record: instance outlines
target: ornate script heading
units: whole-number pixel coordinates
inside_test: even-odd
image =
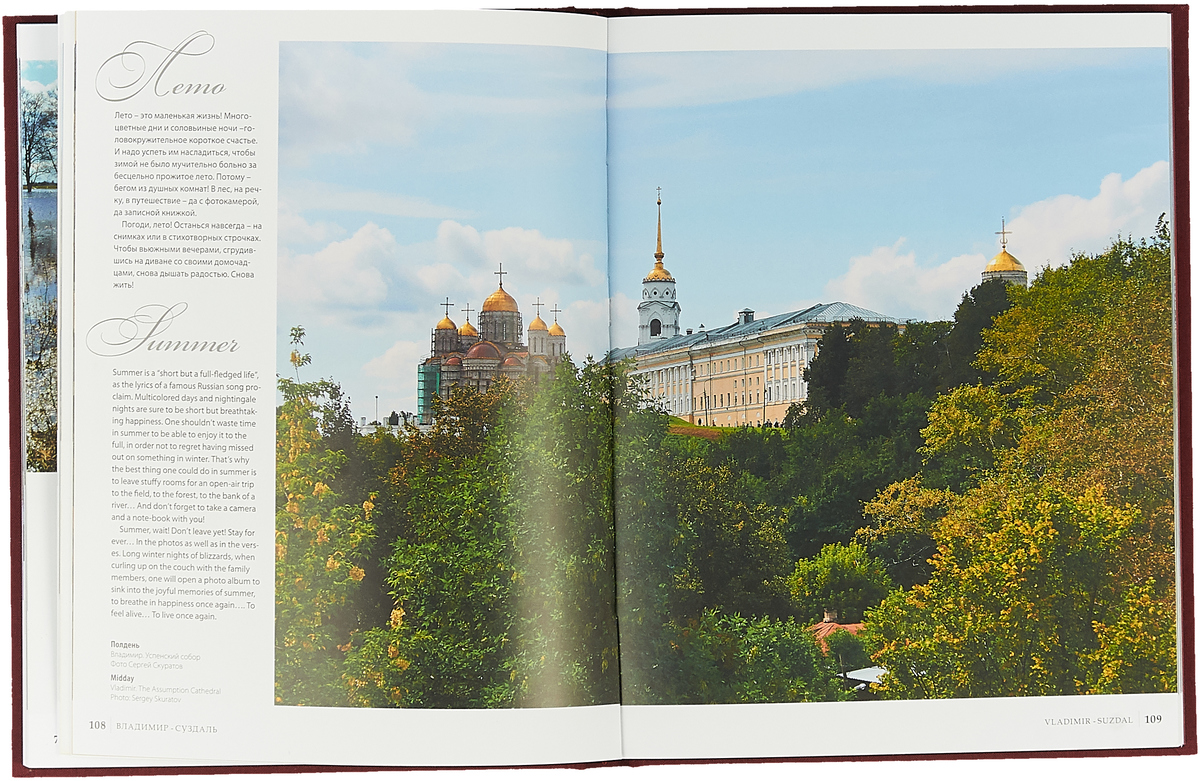
[[[92,326],[87,332],[85,343],[88,350],[97,356],[112,357],[126,355],[140,349],[146,352],[188,352],[232,353],[240,349],[236,339],[219,340],[173,340],[161,338],[173,322],[187,310],[187,303],[182,302],[169,306],[153,303],[140,307],[130,316],[105,319]]]
[[[204,30],[192,33],[173,48],[147,41],[132,41],[122,51],[106,59],[97,70],[95,88],[100,98],[112,102],[125,101],[139,94],[148,86],[153,85],[151,92],[159,97],[175,94],[218,95],[227,89],[223,83],[194,83],[180,82],[173,85],[162,83],[168,71],[179,57],[202,57],[214,48],[215,38]]]

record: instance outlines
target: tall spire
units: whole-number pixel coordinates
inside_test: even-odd
[[[658,197],[657,201],[658,211],[657,249],[654,256],[656,259],[656,268],[662,268],[662,261],[665,256],[662,249],[661,224],[661,187],[657,187]]]
[[[663,266],[663,258],[665,257],[662,247],[661,214],[661,187],[659,187],[657,200],[658,210],[657,243],[654,255],[655,259],[654,267],[643,281],[643,283],[658,282],[673,282],[674,278],[670,274]]]

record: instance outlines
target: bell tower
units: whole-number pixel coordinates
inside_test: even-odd
[[[676,287],[675,278],[663,267],[663,257],[661,227],[661,189],[659,187],[657,244],[654,267],[643,281],[642,301],[638,304],[639,320],[638,345],[679,335],[680,306],[676,299]]]

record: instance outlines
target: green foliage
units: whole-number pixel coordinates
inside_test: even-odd
[[[495,382],[485,394],[463,388],[437,403],[431,431],[408,430],[388,479],[398,515],[392,555],[384,562],[392,605],[385,624],[366,631],[347,659],[346,680],[354,704],[367,706],[430,707],[567,706],[615,702],[618,696],[612,510],[611,370],[591,361],[578,369],[568,360],[559,365],[552,380],[535,389]],[[391,445],[382,441],[380,451],[391,454]]]
[[[281,378],[280,387],[285,399],[278,416],[276,462],[276,702],[289,705],[345,705],[345,694],[340,685],[341,657],[358,622],[352,599],[365,575],[364,564],[374,533],[372,496],[360,504],[351,504],[330,487],[345,462],[344,453],[326,448],[318,431],[322,420],[340,396],[331,382],[300,383]]]
[[[996,377],[993,386],[964,386],[936,401],[925,433],[928,480],[958,493],[922,487],[918,480],[895,486],[867,507],[875,522],[859,533],[873,550],[926,536],[936,546],[927,581],[889,596],[880,608],[868,613],[868,641],[889,673],[879,688],[888,697],[1000,696],[1173,690],[1175,686],[1173,509],[1173,391],[1169,237],[1163,224],[1150,242],[1119,241],[1099,256],[1076,256],[1068,266],[1045,271],[1028,290],[1012,290],[1013,306],[984,334],[978,367]]]
[[[796,617],[811,622],[821,620],[826,609],[836,611],[838,620],[843,623],[861,622],[866,610],[877,606],[893,587],[883,561],[869,555],[863,546],[855,542],[826,545],[815,558],[799,560],[787,582]]]
[[[1151,579],[1145,583],[1128,588],[1123,596],[1123,604],[1109,624],[1098,622],[1094,624],[1099,645],[1097,649],[1084,655],[1086,693],[1102,694],[1174,691],[1176,687],[1176,632],[1173,589],[1158,589],[1155,581]]]
[[[999,455],[1015,446],[1022,431],[1022,421],[1009,407],[1008,400],[994,387],[963,385],[938,398],[929,411],[929,425],[921,431],[925,444],[919,450],[926,460],[924,473],[928,484],[962,490],[979,481],[986,473],[994,468]]]
[[[670,624],[664,640],[670,650],[664,655],[663,664],[668,670],[650,701],[677,704],[837,701],[849,699],[850,695],[841,684],[835,662],[822,653],[810,632],[792,619],[748,618],[706,609],[696,618]]]
[[[869,522],[855,532],[855,539],[863,543],[870,554],[883,560],[890,578],[904,589],[927,581],[932,573],[931,559],[936,550],[934,534],[953,496],[949,491],[924,488],[919,478],[910,478],[887,487],[863,508]]]
[[[501,488],[492,480],[487,462],[481,457],[453,471],[431,470],[413,478],[417,486],[408,508],[410,523],[408,537],[397,539],[386,565],[393,606],[387,624],[367,630],[348,656],[345,681],[353,705],[380,707],[483,707],[514,704],[515,690],[511,642],[516,613],[512,582],[519,576],[512,567],[512,530]]]
[[[578,369],[568,360],[558,364],[553,382],[530,400],[505,459],[514,466],[511,479],[515,516],[515,566],[519,574],[517,590],[519,630],[517,650],[521,657],[522,705],[544,707],[614,702],[619,699],[618,680],[613,521],[613,443],[610,391],[614,381],[610,368],[590,360]]]
[[[838,672],[843,675],[849,672],[873,666],[873,662],[866,650],[862,640],[858,635],[854,635],[844,629],[839,629],[825,638],[827,649],[827,656],[836,663]]]
[[[874,657],[889,672],[877,690],[887,698],[1059,695],[1083,692],[1087,675],[1085,660],[1098,644],[1093,623],[1109,620],[1110,609],[1122,588],[1114,575],[1120,542],[1139,519],[1136,510],[1109,506],[1098,490],[1075,498],[1027,480],[1011,484],[991,483],[976,490],[950,511],[935,534],[938,544],[931,581],[892,594],[867,617],[867,644],[875,649]]]

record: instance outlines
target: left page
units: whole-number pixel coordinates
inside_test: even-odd
[[[63,368],[61,649],[59,723],[63,752],[220,761],[416,765],[524,764],[593,761],[620,757],[606,370],[588,357],[608,352],[605,144],[606,22],[591,18],[503,12],[470,14],[81,14],[63,18],[65,118],[73,164],[63,178]]]

